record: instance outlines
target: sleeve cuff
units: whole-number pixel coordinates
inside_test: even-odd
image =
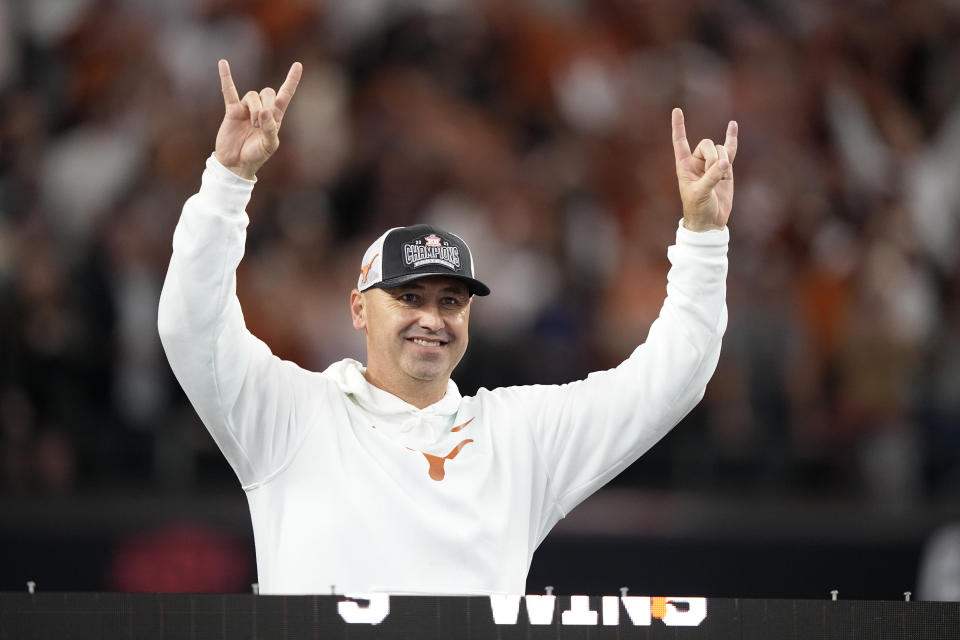
[[[726,247],[729,243],[729,227],[725,225],[723,229],[716,229],[700,232],[689,230],[683,224],[683,219],[681,218],[678,224],[678,230],[676,236],[676,244],[681,245],[703,247]]]
[[[224,212],[237,211],[243,212],[249,200],[256,180],[248,180],[237,175],[225,167],[211,153],[206,162],[206,167],[203,173],[200,190],[198,195],[215,208]]]

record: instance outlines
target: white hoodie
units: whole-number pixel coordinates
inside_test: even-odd
[[[246,491],[252,519],[261,594],[314,594],[382,591],[411,594],[522,594],[533,552],[558,520],[648,450],[699,401],[716,365],[726,320],[727,230],[695,233],[681,227],[667,257],[671,260],[666,301],[647,338],[620,366],[569,384],[481,389],[476,396],[462,397],[452,380],[442,400],[421,410],[366,382],[362,364],[345,359],[316,374],[274,356],[265,344],[247,331],[235,290],[235,271],[243,255],[248,218],[245,211],[254,183],[234,175],[210,157],[200,191],[188,200],[174,235],[173,254],[160,302],[158,329],[172,369]]]

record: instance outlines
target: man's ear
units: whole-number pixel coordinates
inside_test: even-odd
[[[350,306],[352,321],[354,328],[361,331],[366,329],[366,316],[365,297],[359,290],[355,289],[350,293]]]

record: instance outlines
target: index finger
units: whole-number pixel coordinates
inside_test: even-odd
[[[278,91],[274,105],[278,109],[282,115],[285,111],[295,93],[302,75],[302,64],[299,62],[294,62],[291,67],[285,80]]]
[[[727,150],[730,162],[732,163],[736,155],[738,143],[738,123],[732,119],[728,125],[724,146]]]
[[[672,135],[675,158],[678,163],[692,155],[686,136],[683,111],[679,108],[674,108],[672,112]]]
[[[221,59],[218,63],[219,72],[221,81],[221,87],[226,107],[240,102],[239,97],[231,75],[229,64],[226,59]]]

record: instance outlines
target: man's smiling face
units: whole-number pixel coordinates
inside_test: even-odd
[[[428,276],[390,289],[372,288],[361,293],[355,290],[351,297],[351,308],[354,326],[366,331],[368,380],[403,398],[402,390],[419,386],[436,390],[445,389],[451,373],[464,355],[468,342],[468,326],[471,298],[467,285],[460,280],[442,276]]]

